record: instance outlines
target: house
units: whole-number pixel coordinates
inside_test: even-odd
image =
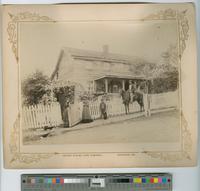
[[[69,82],[81,84],[84,91],[96,93],[119,93],[121,89],[127,90],[129,87],[129,81],[139,81],[144,80],[144,76],[138,76],[134,75],[134,65],[138,60],[138,58],[134,58],[127,56],[118,54],[110,53],[107,45],[103,45],[103,52],[92,51],[94,50],[88,50],[78,49],[66,47],[61,50],[55,69],[50,79],[55,82],[58,81],[63,82],[61,83]]]

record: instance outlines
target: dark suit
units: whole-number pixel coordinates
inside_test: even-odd
[[[101,102],[100,105],[100,110],[101,116],[100,117],[105,119],[106,117],[107,119],[106,106],[105,102]],[[105,117],[105,115],[106,115],[106,116]]]

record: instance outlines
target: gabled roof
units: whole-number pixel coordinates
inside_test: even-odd
[[[144,80],[146,78],[143,76],[138,76],[128,75],[114,74],[108,74],[101,76],[94,80],[100,80],[101,79],[108,78],[123,79],[136,80],[136,79],[140,80]]]
[[[60,55],[59,53],[58,62],[57,60],[56,66],[50,78],[52,80],[53,80],[56,74],[59,69],[60,64],[61,60],[62,59],[64,54],[64,50],[61,50]]]
[[[103,61],[120,62],[130,64],[135,58],[125,55],[118,54],[114,53],[98,51],[90,50],[81,49],[65,47],[66,48],[63,48],[64,53],[66,51],[70,53],[74,58],[79,59],[99,60]]]
[[[55,76],[56,74],[59,69],[60,63],[65,53],[67,52],[75,59],[87,60],[94,61],[110,62],[121,63],[129,65],[131,65],[142,60],[142,59],[136,57],[132,57],[125,55],[117,54],[108,52],[104,52],[89,50],[80,49],[67,47],[64,47],[61,51],[57,62],[56,67],[53,73],[52,72],[51,81]]]

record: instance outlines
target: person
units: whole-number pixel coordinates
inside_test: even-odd
[[[135,80],[134,83],[132,85],[132,93],[134,94],[136,92],[137,88],[137,82]]]
[[[64,125],[65,128],[69,127],[69,118],[68,114],[70,103],[70,101],[68,100],[64,103],[63,112],[63,117],[62,115],[63,119]]]
[[[129,105],[131,101],[131,94],[129,90],[125,91],[124,90],[122,96],[124,107],[125,105],[125,113],[128,114],[129,112]]]
[[[141,83],[139,84],[138,85],[136,92],[142,94],[143,93],[141,89]]]
[[[90,114],[89,106],[89,102],[86,100],[83,101],[82,117],[82,123],[89,123],[93,121]]]
[[[101,113],[100,118],[103,119],[107,119],[107,111],[106,104],[103,99],[101,99],[100,108],[100,115]]]
[[[133,84],[131,80],[129,82],[129,87],[128,91],[130,95],[130,103],[134,102],[133,101]]]

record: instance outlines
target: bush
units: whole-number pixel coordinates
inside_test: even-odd
[[[175,91],[177,89],[178,85],[178,72],[176,71],[173,72],[169,72],[167,75],[166,73],[164,78],[157,78],[153,79],[153,81],[149,83],[149,93],[162,93],[171,91]]]
[[[48,90],[47,89],[47,84],[48,86],[50,82],[48,77],[44,75],[41,71],[37,71],[32,75],[30,76],[22,82],[22,89],[23,99],[23,104],[28,105],[34,105],[39,103],[44,95],[45,94],[46,94]]]

